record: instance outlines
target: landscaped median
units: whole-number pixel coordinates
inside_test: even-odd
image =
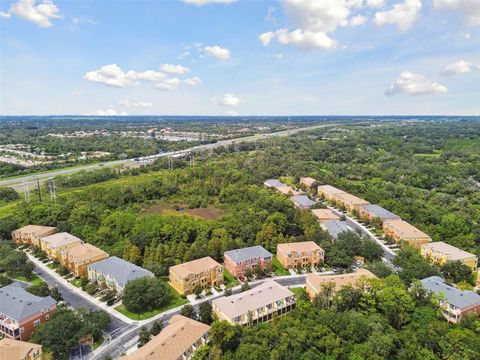
[[[180,295],[172,286],[168,284],[168,286],[170,293],[170,301],[162,307],[148,311],[137,313],[129,311],[126,308],[123,304],[116,307],[115,310],[133,320],[145,320],[166,311],[183,305],[189,302],[188,300]]]

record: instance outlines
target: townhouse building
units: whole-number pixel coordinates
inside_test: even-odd
[[[478,259],[476,255],[467,252],[463,250],[448,244],[440,241],[441,242],[434,242],[422,245],[421,250],[421,255],[426,258],[430,261],[439,265],[443,265],[449,261],[460,261],[464,264],[468,266],[471,270],[473,272],[477,271],[477,267]]]
[[[328,275],[307,274],[306,279],[306,292],[312,301],[323,289],[326,284],[333,283],[335,292],[346,286],[354,286],[358,284],[362,280],[376,278],[374,274],[367,270],[362,268],[355,272],[346,274]]]
[[[355,211],[359,212],[361,207],[370,204],[367,200],[362,199],[354,195],[344,192],[343,193],[339,193],[335,194],[334,198],[337,203],[343,205],[349,213]]]
[[[317,195],[325,198],[326,200],[331,201],[336,201],[336,195],[339,194],[344,193],[344,191],[330,185],[322,185],[317,187]]]
[[[43,360],[42,350],[42,346],[33,343],[16,340],[8,338],[3,338],[0,342],[0,359],[5,360]]]
[[[312,212],[312,214],[317,217],[317,218],[320,222],[324,221],[335,220],[340,220],[340,216],[336,214],[336,213],[329,209],[314,209],[310,211]]]
[[[49,258],[57,260],[61,260],[61,251],[74,247],[83,243],[83,241],[77,237],[66,232],[62,232],[47,236],[40,239],[40,245],[42,250],[46,252]]]
[[[223,273],[223,266],[210,257],[203,257],[205,258],[198,259],[170,267],[169,272],[169,280],[171,285],[181,294],[192,294],[196,286],[198,285],[203,289],[205,289],[223,284],[224,280]]]
[[[325,221],[322,221],[320,225],[322,229],[328,232],[331,236],[333,240],[337,239],[339,235],[340,235],[345,232],[352,231],[352,230],[347,224],[345,221],[333,220],[329,220]]]
[[[86,277],[88,273],[87,266],[92,263],[99,261],[103,259],[108,258],[108,253],[88,243],[84,243],[79,245],[66,249],[61,252],[61,256],[65,266],[77,277]]]
[[[275,189],[279,192],[285,195],[292,196],[301,194],[301,192],[296,190],[289,186],[283,183],[276,179],[269,179],[264,182],[265,187],[270,187]]]
[[[465,290],[460,290],[445,283],[443,279],[437,276],[431,276],[420,281],[422,285],[426,290],[440,296],[440,306],[442,311],[442,315],[450,322],[457,323],[468,314],[473,313],[480,313],[480,295],[473,291]]]
[[[0,289],[0,335],[11,339],[24,341],[29,339],[32,333],[40,324],[49,320],[56,307],[56,302],[51,296],[43,297],[39,297],[28,292],[18,283],[15,282]]]
[[[14,241],[18,244],[23,244],[35,246],[40,247],[40,240],[42,237],[50,235],[56,232],[56,228],[55,227],[35,225],[27,225],[11,232],[11,236]]]
[[[118,293],[122,293],[128,282],[139,278],[148,277],[154,277],[153,273],[136,265],[114,256],[113,256],[87,265],[88,273],[88,279],[92,281],[104,282],[109,287],[115,289]]]
[[[296,305],[295,295],[291,291],[272,280],[268,280],[254,288],[238,294],[219,298],[212,301],[212,310],[214,317],[221,320],[225,320],[232,324],[247,325],[254,325],[258,323],[270,321],[275,316],[280,316],[285,314],[294,309]]]
[[[304,268],[313,266],[315,267],[324,262],[324,250],[312,241],[307,241],[303,242],[283,243],[277,245],[277,257],[280,263],[287,269]]]
[[[313,178],[309,177],[303,177],[301,178],[300,179],[300,184],[304,186],[305,188],[310,189],[313,187],[316,182],[317,181]]]
[[[361,206],[359,212],[360,218],[364,218],[371,221],[377,218],[379,218],[382,222],[386,220],[401,220],[401,218],[397,215],[377,205],[373,204],[366,204],[368,205]]]
[[[308,196],[304,195],[297,195],[290,197],[290,198],[294,204],[294,206],[300,209],[304,210],[308,210],[313,206],[317,203],[316,202],[311,200]]]
[[[180,315],[174,315],[170,320],[168,325],[157,335],[152,338],[148,343],[134,352],[131,355],[120,357],[124,360],[191,360],[196,350],[201,346],[207,343],[209,334],[210,326]]]
[[[241,279],[245,278],[245,273],[249,268],[252,272],[257,265],[262,269],[266,269],[271,264],[273,255],[261,246],[253,246],[245,248],[227,251],[224,254],[224,264],[227,270],[234,276]]]
[[[417,249],[421,249],[421,246],[432,241],[430,237],[426,234],[420,230],[408,223],[402,220],[385,220],[383,223],[383,231],[385,235],[394,239],[398,243],[403,244],[407,244]]]

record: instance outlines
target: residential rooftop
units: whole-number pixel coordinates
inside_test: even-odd
[[[182,354],[186,351],[199,339],[209,331],[210,326],[181,315],[174,315],[170,320],[168,325],[158,335],[153,337],[148,343],[131,354],[131,355],[121,358],[127,360],[176,360],[182,358]]]
[[[336,214],[336,213],[329,209],[314,209],[311,211],[314,216],[316,216],[320,221],[333,220],[339,220],[340,218],[340,216]]]
[[[333,238],[337,238],[340,234],[348,231],[352,231],[352,230],[347,224],[345,221],[333,220],[328,220],[326,221],[322,221],[321,226],[323,229],[330,233],[330,234]]]
[[[118,284],[123,287],[130,281],[147,276],[153,276],[153,273],[136,265],[119,258],[115,256],[110,257],[88,265],[88,268],[104,274],[107,274],[111,277],[115,279]]]
[[[42,241],[49,244],[51,248],[55,249],[64,246],[74,243],[79,242],[84,242],[79,238],[66,232],[60,232],[62,233],[58,233],[51,235],[42,238]]]
[[[310,187],[316,182],[316,179],[315,179],[311,177],[303,177],[301,178],[300,179],[300,183],[304,184]]]
[[[317,190],[323,192],[331,194],[335,194],[344,193],[344,191],[333,186],[329,185],[320,185],[322,186],[318,186]]]
[[[276,187],[274,188],[283,187],[287,185],[283,183],[276,179],[269,179],[264,182],[265,186]]]
[[[265,249],[260,245],[239,249],[227,251],[223,254],[226,256],[234,263],[238,264],[251,259],[272,257],[272,254]]]
[[[274,280],[268,280],[260,285],[241,293],[227,297],[223,297],[213,300],[212,304],[216,306],[219,310],[230,318],[235,318],[241,315],[245,314],[249,311],[257,309],[294,295],[291,291],[275,282]]]
[[[290,199],[295,203],[302,207],[310,207],[316,204],[316,202],[308,198],[308,196],[304,195],[295,195],[290,197]]]
[[[440,242],[434,242],[423,245],[423,247],[432,249],[434,251],[439,252],[443,254],[448,256],[449,260],[460,260],[474,258],[477,256],[473,254],[448,244],[444,242],[438,241]]]
[[[20,360],[29,359],[28,355],[41,350],[41,345],[12,339],[8,338],[3,338],[0,342],[0,359],[5,360]]]
[[[475,292],[467,290],[460,290],[456,288],[445,283],[441,277],[437,276],[431,276],[420,281],[425,289],[431,291],[436,294],[443,294],[449,304],[453,305],[461,309],[480,304],[480,296]]]
[[[388,219],[399,219],[401,218],[397,215],[377,205],[373,204],[368,204],[362,207],[362,209],[363,209],[374,216],[379,218],[383,220]]]
[[[277,249],[280,251],[288,253],[289,252],[295,252],[300,253],[305,252],[309,252],[318,250],[322,250],[320,246],[318,246],[315,242],[311,241],[305,241],[303,242],[282,243],[277,245]]]
[[[344,192],[342,193],[340,193],[336,194],[337,199],[341,201],[343,201],[349,204],[356,205],[365,205],[369,204],[369,202],[356,196],[355,195]]]
[[[384,220],[384,226],[386,225],[391,228],[396,232],[403,237],[407,239],[412,238],[419,238],[430,237],[423,232],[407,222],[402,220]]]
[[[18,232],[28,234],[33,234],[39,236],[43,236],[41,235],[46,234],[56,229],[55,227],[36,225],[27,225],[15,230],[15,232]]]
[[[170,267],[170,271],[174,272],[181,277],[185,277],[191,274],[198,274],[203,272],[207,270],[210,270],[216,267],[221,266],[220,264],[210,257],[206,257],[198,259],[188,262],[184,263]]]
[[[10,318],[14,319],[18,322],[46,309],[56,304],[56,301],[51,296],[41,297],[34,295],[28,292],[18,283],[15,282],[11,284],[0,288],[0,313],[4,314]]]
[[[310,285],[313,289],[316,294],[321,290],[322,285],[329,283],[335,283],[335,291],[339,290],[343,287],[349,285],[355,285],[359,280],[363,278],[367,279],[376,278],[374,274],[367,270],[362,268],[355,272],[346,274],[328,275],[307,274],[306,280]]]
[[[69,249],[68,252],[69,257],[71,256],[77,258],[79,261],[85,259],[89,259],[93,257],[104,255],[108,256],[108,254],[104,251],[92,245],[87,243],[84,243],[77,246],[75,246]]]

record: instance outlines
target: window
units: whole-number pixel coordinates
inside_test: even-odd
[[[40,320],[38,319],[37,318],[34,322],[34,326],[38,326],[40,324]]]
[[[49,314],[46,314],[45,319],[48,320],[49,320]]]
[[[23,332],[24,334],[25,329],[24,331],[24,327],[21,327],[20,330],[21,335]]]

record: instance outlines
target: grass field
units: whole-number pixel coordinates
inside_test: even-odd
[[[76,278],[70,281],[70,283],[76,287],[79,288],[81,287],[81,280],[80,278]]]
[[[22,281],[27,282],[33,285],[38,285],[44,282],[40,277],[35,274],[33,274],[31,278],[32,279],[28,279],[23,276],[16,276],[13,278]]]
[[[229,273],[225,268],[224,271],[224,284],[227,288],[231,288],[236,286],[240,284],[239,280],[233,277],[233,275]]]
[[[290,275],[289,271],[284,268],[279,261],[276,255],[274,255],[273,258],[272,262],[274,266],[275,270],[275,274],[278,276]]]
[[[293,288],[288,289],[293,292],[298,300],[301,296],[305,294],[306,294],[306,290],[302,287],[297,287]]]
[[[188,303],[188,300],[181,297],[179,293],[172,287],[168,284],[171,294],[172,298],[170,302],[162,307],[157,309],[140,313],[134,313],[127,310],[123,304],[115,308],[115,310],[128,317],[133,320],[144,320],[152,317],[167,310],[172,309],[185,304]]]

